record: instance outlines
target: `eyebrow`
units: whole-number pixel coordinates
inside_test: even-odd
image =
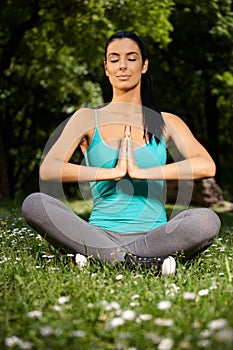
[[[120,56],[120,54],[119,53],[111,52],[108,56],[108,57],[113,56]],[[133,52],[128,52],[126,55],[128,56],[133,54],[140,55],[136,52],[132,51]]]

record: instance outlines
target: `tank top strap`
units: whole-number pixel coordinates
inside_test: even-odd
[[[96,109],[94,111],[95,121],[95,125],[97,129],[98,127],[98,113]]]

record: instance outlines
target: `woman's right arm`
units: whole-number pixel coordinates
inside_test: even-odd
[[[93,167],[71,163],[70,160],[73,154],[89,130],[93,129],[94,125],[93,118],[93,111],[88,109],[83,109],[75,113],[68,122],[59,138],[46,155],[40,167],[40,178],[43,180],[49,180],[65,182],[75,182],[107,180],[115,180],[125,176],[126,168],[126,160],[120,156],[116,167],[110,169]]]

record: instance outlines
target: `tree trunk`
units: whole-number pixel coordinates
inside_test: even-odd
[[[14,57],[15,52],[19,45],[26,31],[31,29],[31,28],[35,27],[39,20],[39,5],[38,0],[34,0],[32,4],[32,9],[31,18],[28,20],[20,24],[12,33],[10,38],[3,49],[1,54],[0,61],[0,76],[2,76],[3,75],[5,70],[9,68],[11,61],[12,57]]]

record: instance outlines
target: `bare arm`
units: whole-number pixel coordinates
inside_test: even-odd
[[[132,178],[141,179],[148,179],[180,180],[197,179],[214,176],[216,170],[215,165],[211,157],[204,147],[198,142],[184,122],[177,116],[165,113],[164,118],[166,126],[166,131],[165,136],[167,140],[171,139],[177,150],[182,156],[182,160],[169,164],[149,168],[139,169],[135,161],[132,142],[129,138],[128,145],[128,173]]]
[[[66,125],[61,135],[46,155],[40,167],[40,176],[42,180],[50,180],[68,182],[108,180],[112,179],[112,180],[124,177],[126,173],[126,160],[123,156],[123,147],[120,153],[118,162],[115,168],[110,169],[94,167],[71,163],[70,160],[73,154],[82,141],[88,130],[94,129],[93,115],[93,111],[86,109],[77,112],[73,115]]]

